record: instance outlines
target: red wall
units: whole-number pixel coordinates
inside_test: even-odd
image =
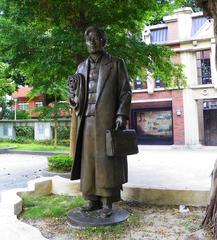
[[[183,99],[183,92],[180,90],[173,90],[172,93],[172,102],[173,120],[173,124],[174,140],[174,144],[177,145],[183,145],[185,144],[184,125],[184,118]],[[179,110],[181,111],[181,115],[179,116],[177,116],[176,111]]]

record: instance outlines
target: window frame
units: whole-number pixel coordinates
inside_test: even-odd
[[[36,101],[35,104],[35,108],[43,107],[43,102],[41,101]],[[39,103],[39,107],[38,105]]]
[[[212,84],[212,80],[211,63],[210,56],[211,52],[209,48],[208,50],[203,50],[197,51],[195,52],[196,58],[197,77],[197,81],[199,85],[203,85]],[[206,56],[207,52],[208,52],[209,57]]]
[[[27,102],[19,102],[18,105],[18,109],[23,110],[29,110],[29,103]]]

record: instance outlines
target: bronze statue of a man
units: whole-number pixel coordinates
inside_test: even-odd
[[[89,211],[101,209],[101,217],[109,217],[112,213],[112,203],[120,200],[120,192],[123,184],[127,182],[127,157],[108,157],[106,154],[106,130],[118,128],[124,129],[126,126],[130,110],[131,96],[131,92],[127,70],[124,61],[121,59],[110,55],[103,50],[106,43],[106,33],[102,30],[96,27],[90,26],[85,32],[85,38],[88,51],[90,55],[87,59],[78,66],[76,74],[72,79],[71,84],[73,93],[70,97],[70,103],[75,109],[78,120],[77,145],[76,146],[75,160],[71,174],[71,180],[81,179],[81,190],[84,197],[88,201],[87,205],[82,208],[82,211]]]

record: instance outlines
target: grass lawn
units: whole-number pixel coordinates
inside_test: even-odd
[[[44,237],[48,239],[62,239],[87,240],[120,240],[127,239],[131,240],[136,239],[168,239],[166,240],[200,239],[213,240],[212,234],[209,229],[201,229],[201,223],[205,215],[205,208],[197,208],[189,207],[190,211],[187,213],[180,213],[178,206],[151,206],[136,202],[120,202],[115,204],[115,206],[120,208],[125,209],[129,212],[129,218],[121,224],[108,226],[86,227],[79,230],[71,228],[66,224],[67,214],[68,210],[81,206],[86,202],[80,197],[74,197],[54,195],[49,195],[38,197],[33,197],[23,193],[22,197],[24,201],[23,211],[19,218],[21,220],[40,229]]]
[[[28,196],[23,196],[23,210],[21,217],[24,219],[46,218],[48,217],[53,218],[66,218],[66,215],[68,211],[74,208],[80,207],[84,205],[85,204],[85,200],[81,197],[59,196],[61,195],[45,195],[43,196],[36,197]]]
[[[68,151],[69,149],[69,147],[67,146],[56,146],[56,147],[51,145],[41,144],[36,143],[24,144],[17,143],[5,142],[0,142],[0,148],[12,147],[16,147],[16,150],[24,150],[41,151]]]
[[[115,225],[107,226],[85,227],[80,230],[72,229],[68,227],[66,223],[67,213],[70,209],[80,207],[86,203],[83,198],[79,196],[78,197],[74,197],[55,195],[49,195],[37,197],[32,197],[27,195],[23,195],[23,213],[19,216],[20,220],[26,222],[35,226],[40,226],[40,230],[44,233],[45,237],[46,237],[47,228],[54,236],[58,236],[57,239],[61,239],[60,233],[68,234],[67,239],[83,240],[90,239],[99,240],[106,239],[106,240],[110,239],[114,240],[121,239],[123,238],[121,237],[129,234],[130,230],[135,229],[139,229],[143,221],[143,208],[138,215],[138,213],[132,209],[129,218],[124,223]]]

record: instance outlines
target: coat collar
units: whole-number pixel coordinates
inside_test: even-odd
[[[106,52],[104,52],[102,56],[101,63],[101,64],[105,65],[111,62],[111,55]]]

